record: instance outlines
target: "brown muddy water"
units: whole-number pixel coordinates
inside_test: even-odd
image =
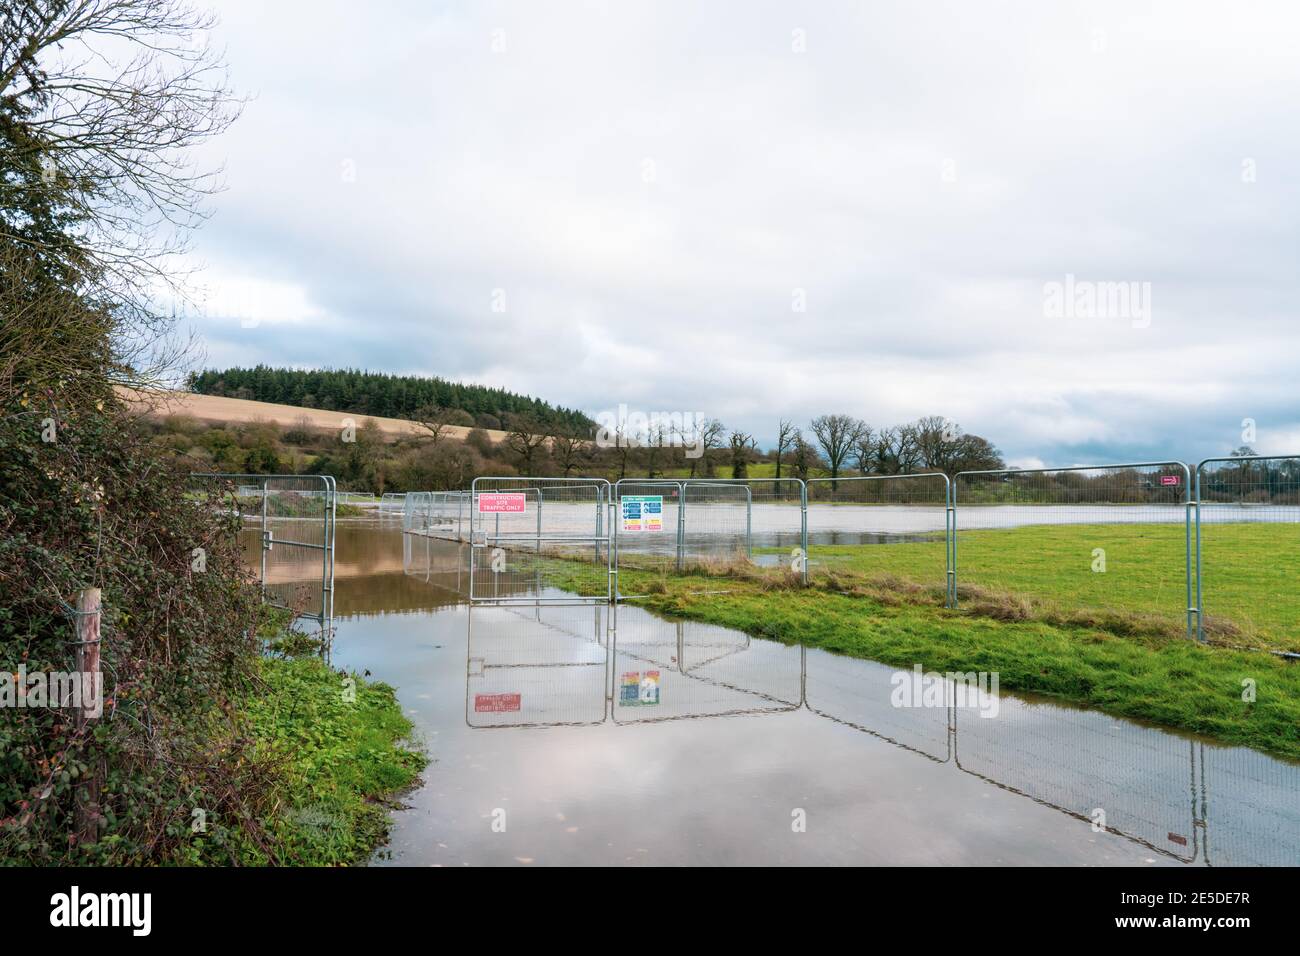
[[[391,683],[431,760],[421,786],[403,798],[408,808],[393,812],[392,842],[372,860],[381,865],[913,864],[920,865],[1295,865],[1300,863],[1300,766],[1089,711],[1008,695],[971,694],[966,700],[927,700],[918,679],[883,665],[770,642],[710,625],[665,620],[636,607],[620,604],[613,623],[605,606],[467,607],[457,589],[462,558],[455,543],[403,535],[398,518],[340,520],[337,539],[334,663]],[[918,706],[898,706],[903,689],[915,689]]]

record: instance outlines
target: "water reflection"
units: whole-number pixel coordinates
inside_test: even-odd
[[[894,667],[786,645],[695,622],[667,621],[634,606],[570,605],[463,606],[462,545],[340,523],[339,613],[343,653],[399,686],[399,698],[436,743],[427,789],[409,798],[419,809],[396,817],[396,851],[416,859],[506,863],[544,851],[548,860],[620,862],[633,853],[621,840],[650,841],[658,862],[1142,862],[1142,858],[1213,865],[1295,865],[1300,862],[1300,765],[1056,703],[1002,695],[995,717],[981,717],[977,707],[893,707]],[[783,850],[791,806],[817,806],[819,827]],[[490,833],[482,816],[500,805],[525,816],[512,843]],[[549,828],[545,806],[571,817]],[[368,616],[419,614],[411,623]],[[654,842],[647,834],[689,834]],[[1054,830],[1033,814],[1060,821]],[[553,601],[561,592],[531,591]]]
[[[604,722],[606,714],[607,633],[606,608],[599,605],[539,606],[529,609],[514,607],[470,609],[467,648],[466,689],[466,722],[472,727],[521,727],[581,725]]]
[[[1083,821],[1095,832],[1118,836],[1176,861],[1228,865],[1295,865],[1300,859],[1300,768],[1242,748],[1227,748],[1083,709],[1002,694],[992,717],[981,716],[982,700],[960,707],[957,693],[945,694],[943,706],[894,706],[897,669],[876,663],[753,638],[727,628],[663,619],[636,607],[619,606],[616,622],[599,606],[475,607],[467,613],[468,647],[466,711],[470,727],[558,726],[609,722],[614,725],[747,714],[776,714],[803,709]]]
[[[964,771],[1185,862],[1196,858],[1198,829],[1193,785],[1197,755],[1205,750],[1198,742],[1091,711],[1003,696],[996,719],[982,719],[958,708],[952,709],[953,737],[957,767]]]

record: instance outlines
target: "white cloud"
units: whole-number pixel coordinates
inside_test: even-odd
[[[880,424],[931,412],[947,415],[998,443],[1015,461],[1190,457],[1231,449],[1243,415],[1280,430],[1299,419],[1291,387],[1300,334],[1292,319],[1300,198],[1288,172],[1300,159],[1293,103],[1300,67],[1291,47],[1298,9],[1279,2],[1235,13],[1216,3],[975,4],[748,6],[621,2],[580,7],[504,2],[430,12],[426,5],[268,4],[242,0],[220,4],[234,80],[257,94],[240,123],[212,147],[230,182],[195,250],[273,317],[310,324],[311,338],[208,325],[210,360],[364,365],[484,381],[592,410],[617,406],[702,410],[769,440],[777,419],[843,409]],[[1042,287],[1069,274],[1093,281],[1151,282],[1155,312],[1150,329],[1120,321],[1047,319]],[[507,290],[508,312],[491,312],[492,290]],[[792,29],[806,30],[807,53],[791,52]],[[792,311],[792,290],[805,290],[807,312]],[[492,53],[493,30],[505,30],[506,53]],[[1242,182],[1243,160],[1254,162],[1256,182]]]

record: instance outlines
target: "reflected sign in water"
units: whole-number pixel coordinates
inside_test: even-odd
[[[904,671],[876,663],[750,637],[730,629],[700,623],[665,620],[637,607],[620,606],[616,628],[605,607],[556,605],[555,592],[534,607],[475,607],[469,615],[466,718],[472,728],[528,727],[610,723],[620,725],[740,715],[778,715],[802,708],[836,723],[870,735],[1071,816],[1097,831],[1119,836],[1175,860],[1220,865],[1294,865],[1300,862],[1300,767],[1249,750],[1226,748],[1087,710],[1001,695],[992,709],[979,696],[960,706],[960,695],[946,694],[942,706],[897,706],[893,693]]]

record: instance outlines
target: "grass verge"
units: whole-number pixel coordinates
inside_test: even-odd
[[[364,862],[388,837],[388,811],[395,806],[394,797],[415,784],[427,760],[405,743],[413,727],[400,710],[393,687],[336,671],[317,657],[265,658],[259,662],[261,688],[247,701],[255,758],[277,767],[274,807],[265,825],[274,845],[276,862],[294,865],[344,865]]]

